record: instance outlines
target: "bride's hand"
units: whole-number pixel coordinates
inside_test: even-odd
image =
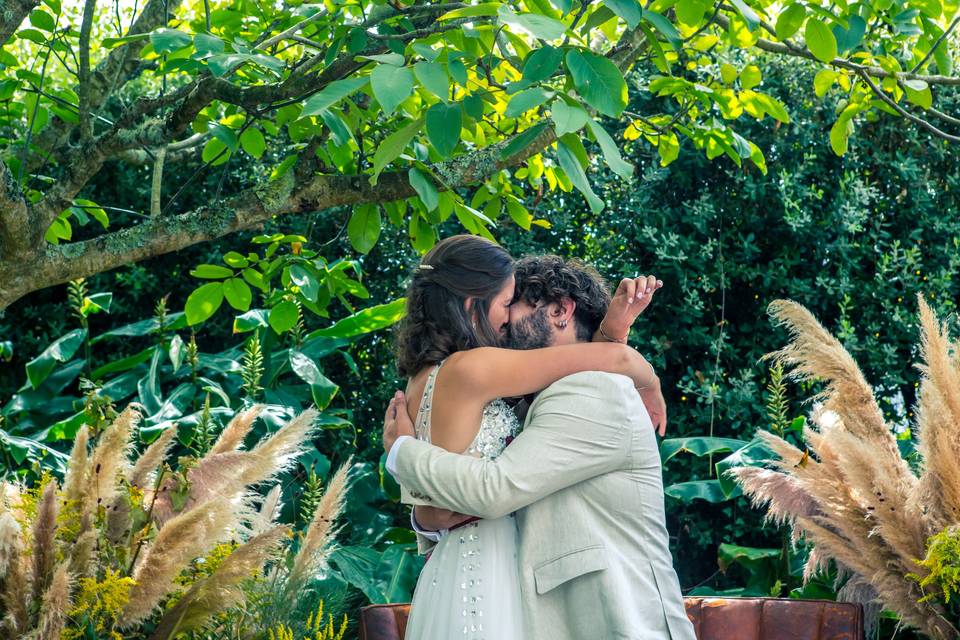
[[[384,450],[389,453],[394,443],[399,437],[404,435],[415,436],[415,428],[409,417],[405,395],[401,391],[397,391],[389,404],[385,413],[382,435]]]
[[[655,293],[663,286],[663,282],[652,275],[622,279],[617,288],[612,298],[606,314],[600,325],[600,329],[597,333],[596,339],[625,342],[631,327],[635,320],[649,305]]]

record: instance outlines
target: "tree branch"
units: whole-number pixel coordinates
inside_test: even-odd
[[[848,70],[858,74],[862,72],[876,78],[885,78],[890,77],[902,80],[920,80],[935,85],[960,86],[960,76],[928,75],[904,72],[892,73],[878,67],[857,64],[843,58],[837,57],[827,63],[831,66]],[[821,63],[807,48],[793,46],[760,38],[754,46],[765,51],[778,54],[804,58]],[[725,29],[729,27],[729,18],[720,13],[714,16],[714,22]]]
[[[5,163],[0,162],[0,262],[13,264],[23,258],[35,244],[34,240],[38,233],[31,222],[26,202],[14,177]],[[42,230],[38,235],[42,237]]]
[[[90,76],[90,38],[96,4],[96,0],[86,0],[83,11],[79,39],[79,62],[78,81],[80,129],[81,139],[89,139],[92,135],[92,129],[90,119],[90,93],[91,89]]]
[[[260,184],[214,204],[181,215],[152,217],[138,224],[85,241],[47,247],[25,262],[0,261],[0,311],[31,291],[94,274],[224,236],[235,231],[253,228],[275,216],[307,212],[360,203],[391,201],[416,196],[405,171],[382,174],[376,186],[370,185],[367,175],[316,175],[299,184],[291,170],[278,180]],[[431,167],[449,188],[480,182],[539,153],[555,140],[554,130],[548,127],[526,148],[505,159],[499,155],[509,140]]]
[[[3,4],[3,9],[0,13],[0,45],[6,44],[12,35],[31,11],[40,4],[40,0],[11,0]]]
[[[943,131],[927,121],[913,114],[907,110],[889,96],[881,88],[876,85],[867,73],[862,71],[857,73],[876,96],[902,116],[913,122],[934,135],[950,142],[956,143],[960,143],[960,136],[956,136]]]

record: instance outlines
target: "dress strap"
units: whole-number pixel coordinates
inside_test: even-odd
[[[424,388],[415,424],[415,429],[417,438],[427,442],[431,442],[430,416],[432,407],[433,397],[433,393],[438,372],[445,361],[445,360],[437,364],[434,368],[428,375]]]

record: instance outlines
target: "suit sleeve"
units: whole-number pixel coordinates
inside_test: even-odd
[[[624,466],[630,451],[629,442],[635,417],[628,414],[629,394],[636,394],[627,378],[589,372],[567,377],[559,381],[540,394],[531,409],[530,419],[525,429],[496,460],[485,460],[451,453],[424,442],[412,440],[404,442],[397,455],[397,479],[409,489],[427,497],[432,504],[483,518],[497,518],[512,512],[564,488]]]

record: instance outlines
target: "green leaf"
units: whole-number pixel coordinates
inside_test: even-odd
[[[225,48],[225,43],[221,38],[207,33],[199,33],[194,36],[194,47],[197,52],[202,55],[206,55],[220,53],[224,52]]]
[[[414,74],[422,86],[444,102],[448,102],[449,98],[450,81],[445,67],[440,63],[435,62],[419,61],[414,66]]]
[[[635,28],[639,23],[643,15],[643,11],[637,0],[604,0],[604,4],[610,8],[615,14],[624,20],[631,29]]]
[[[240,278],[233,277],[223,282],[223,293],[229,303],[234,309],[244,312],[248,311],[252,300],[252,293],[248,285]]]
[[[400,298],[390,303],[367,308],[339,321],[330,327],[312,332],[308,335],[308,339],[319,337],[338,338],[351,338],[385,328],[394,324],[404,316],[406,299]]]
[[[232,277],[234,275],[234,271],[229,268],[217,265],[207,264],[203,264],[198,266],[189,273],[193,276],[202,279],[220,279]]]
[[[439,154],[445,158],[450,156],[456,148],[461,138],[462,122],[462,113],[460,104],[449,104],[437,103],[428,109],[425,120],[427,136]]]
[[[672,46],[679,49],[682,45],[683,41],[679,33],[672,23],[664,16],[652,10],[645,10],[643,13],[643,19],[655,27],[666,39]]]
[[[845,110],[830,129],[829,136],[831,147],[836,155],[841,156],[846,153],[848,146],[848,139],[854,128],[851,116]]]
[[[305,117],[318,115],[341,100],[355,93],[366,86],[369,81],[369,77],[362,77],[358,78],[350,78],[332,82],[305,102],[300,117]]]
[[[387,54],[381,54],[362,56],[358,56],[362,59],[366,59],[396,67],[402,67],[405,61],[403,55],[395,53],[389,53]]]
[[[742,88],[746,90],[752,89],[760,84],[762,80],[762,75],[758,66],[752,64],[746,66],[740,73],[740,80]]]
[[[218,282],[203,285],[191,293],[186,302],[184,309],[188,324],[192,326],[200,323],[211,317],[221,305],[223,300],[223,284]]]
[[[214,166],[224,163],[231,156],[230,151],[227,146],[218,138],[210,138],[205,145],[201,154],[201,158],[204,163],[209,163]]]
[[[844,53],[853,49],[859,46],[863,40],[866,30],[867,25],[865,20],[861,17],[857,15],[849,16],[848,23],[848,28],[844,29],[841,25],[836,25],[831,29],[836,39],[839,52]]]
[[[87,317],[94,313],[104,312],[109,313],[113,298],[113,294],[109,292],[94,293],[88,297],[84,298],[80,311],[81,315]]]
[[[507,24],[523,30],[538,38],[545,40],[556,40],[563,36],[567,27],[563,22],[547,16],[533,13],[515,14],[508,6],[504,5],[499,8],[497,15],[500,23]]]
[[[241,254],[235,251],[230,251],[223,255],[224,262],[228,265],[235,268],[245,268],[249,266],[249,260]]]
[[[715,467],[717,477],[726,496],[731,496],[736,492],[738,485],[736,479],[728,474],[729,470],[736,467],[751,466],[761,466],[768,461],[777,459],[776,455],[760,438],[754,438],[753,440],[737,449],[732,453],[716,463]]]
[[[268,322],[271,327],[278,334],[282,334],[291,329],[296,325],[298,318],[298,308],[294,302],[287,300],[283,300],[277,304],[269,311]]]
[[[34,9],[30,14],[29,18],[31,24],[39,29],[53,33],[56,27],[56,22],[53,16],[41,9]]]
[[[39,355],[26,364],[26,373],[31,386],[36,390],[55,368],[57,363],[64,363],[71,359],[87,337],[87,331],[81,328],[70,331],[53,342]]]
[[[434,48],[429,44],[425,42],[416,42],[411,45],[413,50],[419,55],[430,62],[434,61],[440,56],[440,51]]]
[[[931,90],[926,82],[918,80],[909,80],[904,82],[904,86],[907,97],[910,102],[925,109],[931,108],[933,99]]]
[[[523,66],[522,78],[530,82],[539,82],[550,78],[556,71],[563,60],[563,50],[548,45],[542,47],[533,51],[527,56]]]
[[[531,127],[515,137],[501,149],[500,156],[501,160],[506,160],[526,149],[543,131],[549,125],[545,121]]]
[[[784,10],[780,14],[777,19],[775,27],[775,32],[780,40],[787,40],[799,31],[806,16],[806,8],[798,1],[790,5]]]
[[[718,453],[736,451],[748,444],[747,442],[737,439],[700,436],[666,439],[661,443],[660,450],[661,462],[664,464],[679,453],[689,453],[696,456],[701,457]]]
[[[428,176],[415,167],[411,167],[409,171],[409,181],[411,185],[417,193],[429,212],[436,209],[439,203],[439,194],[435,186]]]
[[[337,385],[324,376],[313,360],[301,352],[294,350],[290,350],[289,357],[291,368],[296,375],[310,386],[315,405],[321,411],[326,408],[339,390]]]
[[[574,152],[562,140],[558,144],[558,158],[561,167],[574,186],[584,194],[593,213],[599,213],[605,207],[604,203],[593,191],[588,181],[583,169]]]
[[[814,79],[814,86],[815,92],[818,97],[822,97],[833,85],[836,80],[839,76],[839,72],[829,69],[821,69],[816,75]]]
[[[634,166],[628,162],[624,161],[621,155],[620,151],[615,142],[605,129],[598,123],[591,119],[587,124],[600,146],[603,153],[605,162],[611,170],[623,179],[628,180],[633,176]]]
[[[295,264],[290,267],[289,271],[290,281],[299,288],[301,294],[308,300],[315,303],[318,299],[320,283],[312,270],[301,264]]]
[[[710,3],[703,0],[679,0],[675,6],[677,16],[682,23],[691,26],[695,26],[699,24],[710,6]]]
[[[737,496],[726,496],[717,480],[698,480],[679,483],[668,486],[664,488],[664,494],[672,498],[679,500],[685,504],[689,504],[698,499],[711,503],[721,503]]]
[[[566,64],[577,90],[587,103],[601,113],[611,117],[618,117],[627,105],[627,86],[619,69],[607,58],[592,53],[571,49],[566,56]]]
[[[552,92],[548,92],[540,88],[532,88],[520,92],[514,95],[507,106],[504,115],[509,118],[517,117],[529,110],[537,107],[541,105],[554,94]]]
[[[731,0],[731,2],[742,16],[746,22],[751,31],[759,25],[761,20],[755,11],[744,2],[744,0]]]
[[[233,325],[233,333],[242,333],[251,331],[263,327],[269,326],[267,318],[267,312],[262,309],[253,309],[239,316],[235,317]]]
[[[160,28],[150,33],[150,41],[155,52],[159,54],[173,52],[193,44],[193,38],[189,35],[176,29],[164,28]]]
[[[355,207],[349,220],[347,230],[349,239],[354,249],[361,253],[369,253],[375,245],[381,233],[382,223],[379,206],[375,204],[363,204]]]
[[[255,158],[260,158],[266,150],[266,143],[263,135],[260,130],[254,127],[249,127],[241,134],[239,139],[240,145],[246,152]]]
[[[423,124],[422,118],[412,122],[401,129],[389,135],[378,147],[373,160],[374,172],[370,179],[371,185],[376,185],[378,176],[388,164],[398,157],[419,131]]]
[[[442,15],[437,20],[443,21],[460,18],[477,17],[489,17],[496,16],[502,5],[501,3],[483,3],[453,10]]]
[[[105,48],[110,49],[133,42],[147,40],[151,37],[149,33],[139,33],[141,34],[128,35],[128,36],[112,38],[105,38],[101,41],[101,45]]]
[[[370,75],[373,93],[385,115],[390,116],[400,104],[412,94],[414,87],[414,76],[409,68],[398,68],[389,64],[379,64]]]
[[[557,137],[578,131],[587,124],[589,117],[586,111],[580,107],[575,105],[573,106],[569,105],[563,100],[559,98],[550,104],[551,116],[555,124],[555,129]]]
[[[475,120],[480,120],[483,118],[484,102],[482,98],[475,94],[471,94],[464,97],[462,104],[463,104],[463,108],[467,115]]]
[[[666,166],[678,158],[679,154],[679,142],[675,133],[671,132],[668,134],[660,136],[657,147],[661,160],[661,166]]]
[[[829,62],[837,56],[838,52],[836,39],[830,29],[818,18],[813,16],[808,19],[805,30],[805,37],[806,43],[811,52],[817,59],[823,62]]]

